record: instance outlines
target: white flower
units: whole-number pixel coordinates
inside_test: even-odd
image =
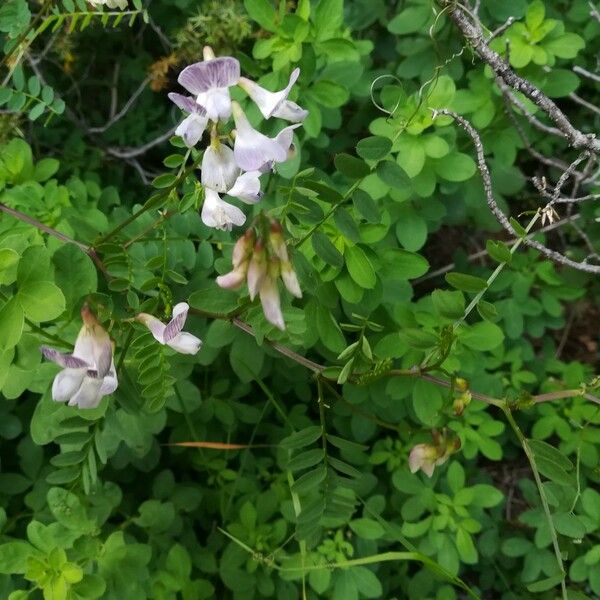
[[[199,350],[202,343],[200,339],[189,333],[182,331],[186,321],[189,308],[188,303],[182,302],[174,306],[171,321],[166,325],[154,316],[145,313],[141,313],[137,315],[136,319],[146,325],[156,340],[163,345],[167,345],[178,352],[184,354],[196,354]]]
[[[264,277],[260,285],[259,294],[263,310],[266,320],[281,330],[285,330],[285,323],[282,315],[279,291],[277,285],[277,277],[278,265],[274,262],[269,267],[267,277]]]
[[[208,121],[206,110],[195,102],[193,98],[184,96],[176,93],[171,93],[167,96],[180,108],[189,115],[180,123],[175,132],[175,134],[182,138],[187,147],[192,147],[196,145],[201,138],[207,125]]]
[[[259,171],[249,171],[239,175],[234,184],[226,193],[230,196],[236,197],[248,204],[255,204],[262,198],[263,194],[261,190],[260,178],[261,172]]]
[[[438,449],[432,445],[421,443],[423,444],[416,444],[411,450],[408,461],[411,473],[415,473],[419,470],[422,470],[428,477],[432,477],[435,466],[441,464]]]
[[[238,83],[240,76],[240,66],[238,60],[232,57],[223,57],[215,58],[210,48],[205,48],[204,56],[206,60],[187,66],[179,75],[178,82],[191,93],[196,96],[196,102],[206,109],[207,117],[215,122],[220,119],[227,120],[231,114],[231,100],[229,92],[229,87]]]
[[[230,231],[234,225],[240,226],[244,224],[246,219],[245,215],[239,208],[228,203],[222,200],[216,191],[205,187],[205,198],[202,208],[201,217],[204,224],[210,227]]]
[[[270,138],[262,134],[252,127],[241,107],[237,102],[232,102],[232,106],[236,129],[236,133],[234,147],[234,155],[237,163],[240,168],[245,171],[252,171],[259,170],[267,164],[271,165],[276,162],[282,162],[286,160],[287,156],[287,150],[283,148],[276,138]]]
[[[52,399],[58,402],[68,402],[69,406],[77,406],[81,408],[96,408],[104,396],[112,393],[119,387],[113,358],[112,343],[107,333],[102,327],[88,307],[84,306],[82,310],[82,316],[84,324],[79,334],[72,354],[62,353],[55,349],[45,346],[40,347],[44,357],[64,368],[55,377],[52,388]]]
[[[295,103],[287,99],[292,87],[300,75],[300,69],[296,68],[291,73],[288,85],[282,90],[278,92],[272,92],[267,90],[256,83],[244,77],[240,77],[238,85],[244,89],[257,106],[266,119],[272,116],[282,118],[295,123],[303,121],[309,113]]]
[[[211,144],[204,152],[201,169],[201,181],[204,186],[218,192],[225,193],[233,186],[241,172],[235,160],[233,151],[227,146],[214,139]]]

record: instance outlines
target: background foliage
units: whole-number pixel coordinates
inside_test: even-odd
[[[11,599],[251,598],[412,598],[600,598],[599,411],[593,391],[598,352],[598,276],[552,264],[531,248],[522,249],[501,230],[485,201],[471,140],[450,116],[433,117],[431,109],[450,109],[469,119],[481,134],[497,200],[524,227],[545,203],[530,181],[533,175],[554,183],[577,154],[564,139],[542,132],[506,106],[492,76],[438,5],[428,0],[302,0],[275,4],[268,0],[158,0],[133,3],[127,11],[96,11],[83,2],[7,0],[0,8],[0,29],[3,47],[0,96],[0,338],[1,439],[0,505],[0,596]],[[311,113],[297,134],[297,155],[269,176],[266,196],[258,207],[283,222],[305,297],[284,306],[287,331],[273,329],[247,297],[216,288],[214,277],[229,270],[233,243],[240,236],[205,228],[197,214],[203,195],[193,168],[201,157],[170,138],[179,116],[166,98],[183,66],[199,59],[204,44],[238,57],[245,72],[271,90],[283,86],[293,66],[300,66],[298,101]],[[600,25],[586,0],[484,0],[477,4],[481,20],[490,31],[515,18],[491,46],[502,53],[508,39],[510,65],[559,104],[575,125],[586,133],[597,131],[599,110],[584,110],[572,95],[597,106],[597,82],[573,68],[596,74]],[[40,343],[70,349],[79,328],[82,302],[91,302],[115,341],[120,388],[96,409],[81,411],[51,402],[50,386],[57,367],[41,362]],[[598,202],[559,208],[561,222],[535,237],[580,262],[600,243]],[[174,303],[187,299],[195,312],[187,327],[205,341],[197,357],[175,355],[129,319],[142,310],[166,318]],[[407,455],[414,444],[430,442],[432,427],[458,437],[462,448],[429,478],[408,470]],[[462,411],[455,406],[463,384],[475,397]],[[11,217],[17,210],[35,220],[34,225]],[[183,448],[172,444],[192,441],[216,443]],[[260,115],[238,94],[254,121]],[[592,177],[584,192],[600,188]]]

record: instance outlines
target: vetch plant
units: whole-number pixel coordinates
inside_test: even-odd
[[[85,409],[96,408],[103,397],[111,394],[118,388],[118,381],[113,356],[112,343],[109,336],[88,306],[84,305],[81,311],[81,316],[84,323],[78,336],[72,354],[62,353],[55,349],[45,346],[41,347],[42,354],[49,360],[64,368],[55,377],[52,386],[52,399],[57,402],[67,402],[69,406],[74,406]]]
[[[261,599],[318,597],[324,600],[542,598],[581,600],[600,594],[598,527],[600,434],[598,358],[600,143],[597,137],[599,11],[589,0],[484,2],[351,0],[206,0],[201,8],[187,0],[61,0],[50,2],[7,0],[0,5],[0,532],[0,595],[8,600],[126,598]]]

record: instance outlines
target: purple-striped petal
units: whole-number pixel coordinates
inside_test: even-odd
[[[240,65],[237,59],[230,57],[220,57],[207,61],[199,62],[188,66],[181,72],[178,78],[178,82],[191,93],[197,95],[214,88],[224,88],[234,85],[238,82],[240,75]]]
[[[64,368],[79,369],[88,368],[90,365],[84,360],[75,356],[72,354],[62,353],[55,349],[47,346],[41,346],[40,350],[45,358],[55,363]]]
[[[172,320],[166,325],[163,336],[164,342],[167,343],[179,334],[182,330],[186,321],[189,309],[189,305],[184,302],[176,304],[173,309]]]
[[[189,114],[198,114],[201,116],[205,116],[206,112],[204,108],[196,102],[195,98],[176,93],[169,93],[168,96],[171,101],[179,108],[185,112]]]

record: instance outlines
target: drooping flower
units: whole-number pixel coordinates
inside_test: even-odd
[[[275,254],[278,258],[280,262],[280,274],[286,288],[294,297],[301,298],[302,294],[296,274],[290,261],[283,235],[283,230],[279,222],[273,221],[270,228],[270,242]]]
[[[169,93],[167,97],[188,115],[179,125],[174,133],[182,138],[187,147],[192,147],[196,145],[201,138],[206,128],[208,121],[206,110],[201,106],[195,102],[193,98],[184,96],[176,93]]]
[[[204,55],[205,60],[188,66],[179,75],[178,82],[192,94],[196,96],[196,102],[204,108],[209,119],[215,121],[228,119],[231,115],[232,104],[228,88],[238,83],[240,76],[240,66],[238,60],[232,57],[221,57],[215,58],[211,48],[205,46]]]
[[[232,258],[233,270],[217,278],[217,284],[223,288],[238,289],[246,279],[250,299],[253,300],[259,296],[266,320],[282,330],[286,329],[281,308],[281,301],[277,282],[280,275],[288,292],[299,298],[302,294],[297,277],[289,258],[279,223],[272,221],[270,225],[270,231],[266,241],[262,238],[256,238],[252,228],[236,243]],[[259,227],[259,231],[264,231],[266,226]]]
[[[219,286],[226,289],[238,289],[246,279],[251,255],[253,250],[255,239],[255,235],[253,229],[248,229],[243,236],[239,238],[234,247],[232,255],[232,263],[233,267],[232,271],[217,277],[216,281]]]
[[[246,92],[255,103],[265,118],[267,119],[273,116],[287,120],[296,123],[303,121],[309,113],[294,102],[287,99],[293,86],[300,74],[300,69],[296,68],[292,72],[287,86],[282,90],[278,92],[272,92],[267,90],[251,80],[244,77],[240,77],[238,85]]]
[[[173,307],[172,318],[170,322],[166,325],[157,318],[146,313],[141,313],[136,316],[136,320],[146,325],[156,340],[163,345],[167,345],[176,351],[183,354],[196,354],[199,350],[202,344],[201,340],[192,334],[183,331],[189,309],[189,304],[182,302],[177,304]]]
[[[459,438],[451,434],[445,429],[440,432],[434,429],[431,433],[433,440],[433,444],[416,444],[411,450],[408,460],[410,471],[415,474],[420,469],[430,478],[433,474],[435,467],[445,463],[453,453],[459,449],[461,444]]]
[[[548,221],[548,224],[552,224],[561,217],[559,215],[550,202],[542,209],[541,214],[541,222],[543,227]]]
[[[222,143],[214,136],[210,145],[204,152],[201,169],[201,181],[203,185],[217,192],[225,193],[233,187],[240,173],[240,169],[236,163],[233,152],[229,147]]]
[[[414,446],[411,450],[408,461],[411,473],[415,473],[419,470],[422,470],[428,477],[432,477],[436,465],[439,458],[438,455],[438,451],[433,445],[421,443]]]
[[[239,167],[245,171],[251,171],[260,170],[266,165],[285,161],[287,157],[287,151],[276,138],[269,138],[252,127],[240,105],[234,101],[232,107],[236,128],[236,133],[234,147],[234,156]]]
[[[64,353],[46,346],[42,346],[41,351],[46,358],[64,368],[55,377],[52,388],[52,399],[58,402],[68,402],[68,406],[77,406],[84,409],[97,407],[103,397],[112,393],[118,388],[118,382],[114,362],[112,344],[107,332],[103,328],[87,305],[80,310],[84,324],[79,333],[72,354]]]
[[[279,265],[277,261],[271,260],[268,266],[267,274],[263,279],[259,289],[259,295],[264,314],[267,321],[279,328],[281,331],[285,330],[285,324],[281,308],[280,296],[277,284],[277,278],[279,274]]]
[[[205,197],[201,213],[201,217],[204,224],[208,226],[227,231],[231,231],[234,225],[240,226],[244,224],[246,219],[245,215],[239,208],[228,203],[221,199],[217,192],[209,188],[205,188]]]

